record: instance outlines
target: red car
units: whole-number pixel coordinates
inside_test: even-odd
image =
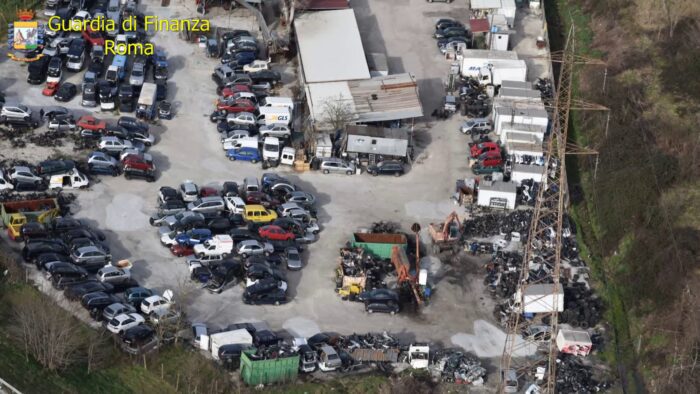
[[[217,110],[223,110],[231,113],[246,112],[255,112],[256,106],[252,101],[245,99],[239,99],[234,101],[219,100],[217,103]]]
[[[476,144],[470,144],[470,157],[475,158],[487,152],[496,152],[500,157],[501,151],[500,147],[497,143],[493,142],[483,142]]]
[[[289,232],[278,226],[274,225],[267,225],[259,228],[258,232],[260,237],[270,240],[279,240],[283,241],[290,240],[294,240],[295,236],[292,232]]]
[[[130,154],[123,158],[121,162],[124,168],[131,168],[144,171],[151,171],[151,172],[155,170],[155,166],[153,162],[142,155],[144,154]]]
[[[220,196],[220,193],[216,188],[212,187],[201,187],[199,191],[201,197],[216,196]]]
[[[225,98],[230,97],[239,92],[251,92],[250,87],[246,85],[233,85],[229,87],[227,87],[222,89],[221,94],[221,96]]]
[[[267,194],[263,192],[258,191],[256,192],[247,192],[244,199],[246,204],[258,204],[263,206],[266,208],[276,208],[281,202],[278,200],[272,198]]]
[[[106,126],[106,122],[89,115],[84,115],[79,118],[77,123],[77,127],[82,130],[86,130],[95,131],[102,134],[104,133]]]
[[[192,255],[194,254],[193,247],[191,246],[177,244],[174,245],[170,247],[170,249],[173,255],[180,257]]]
[[[491,152],[485,152],[478,156],[478,163],[483,167],[492,167],[499,166],[503,163],[503,159],[500,152],[489,151]]]
[[[98,45],[99,46],[104,46],[105,41],[100,32],[92,30],[89,26],[82,33],[83,38],[92,46]]]
[[[58,90],[59,86],[57,82],[47,82],[45,87],[42,91],[42,95],[47,96],[54,96]]]

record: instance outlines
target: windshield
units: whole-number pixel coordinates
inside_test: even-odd
[[[133,69],[132,72],[132,76],[140,77],[144,75],[143,74],[142,70],[138,69]]]
[[[110,325],[115,326],[119,326],[119,321],[115,318],[114,318],[109,321],[109,323]]]
[[[264,147],[266,151],[278,152],[277,151],[279,146],[275,144],[265,144]]]

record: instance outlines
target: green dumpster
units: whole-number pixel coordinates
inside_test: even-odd
[[[280,383],[287,383],[296,380],[299,366],[299,355],[273,359],[262,359],[258,360],[254,359],[255,350],[242,352],[241,356],[240,373],[243,380],[247,385],[256,386],[261,384]]]
[[[380,258],[386,259],[391,258],[391,255],[393,246],[399,246],[405,250],[406,249],[407,239],[404,234],[384,233],[354,233],[351,242],[352,247],[361,247],[370,253]]]

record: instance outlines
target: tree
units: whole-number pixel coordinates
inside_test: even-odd
[[[352,108],[346,99],[341,94],[336,98],[329,98],[324,101],[322,114],[324,122],[328,123],[335,130],[343,129],[353,118]]]
[[[42,295],[30,288],[17,293],[17,300],[13,303],[15,307],[13,312],[16,324],[15,329],[20,339],[24,343],[26,356],[32,355],[41,365],[50,370],[61,370],[84,358],[84,338],[81,334],[81,324],[71,315],[54,303],[49,301]]]

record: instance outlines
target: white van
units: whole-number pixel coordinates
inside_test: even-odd
[[[228,211],[235,214],[243,214],[245,207],[245,202],[240,197],[232,196],[225,196],[224,199]]]
[[[228,149],[239,149],[244,147],[258,149],[259,147],[259,141],[257,137],[246,137],[239,139],[234,142],[230,143],[224,143],[225,149],[228,147]]]
[[[291,147],[284,147],[282,150],[280,157],[280,163],[286,165],[290,165],[291,167],[294,163],[295,159],[295,149]]]
[[[290,112],[294,110],[294,104],[292,98],[288,97],[278,97],[268,96],[260,100],[259,107],[284,107],[289,108]]]
[[[280,143],[278,137],[265,137],[263,141],[263,145],[262,152],[263,160],[271,162],[277,162],[280,157]]]
[[[85,188],[89,185],[89,181],[87,177],[76,169],[73,169],[68,172],[60,174],[52,175],[49,181],[49,189],[60,189],[64,188],[69,189],[76,189]]]
[[[291,115],[291,110],[287,107],[265,107],[261,106],[258,110],[257,121],[257,125],[281,124],[289,126],[291,123],[292,116]]]

